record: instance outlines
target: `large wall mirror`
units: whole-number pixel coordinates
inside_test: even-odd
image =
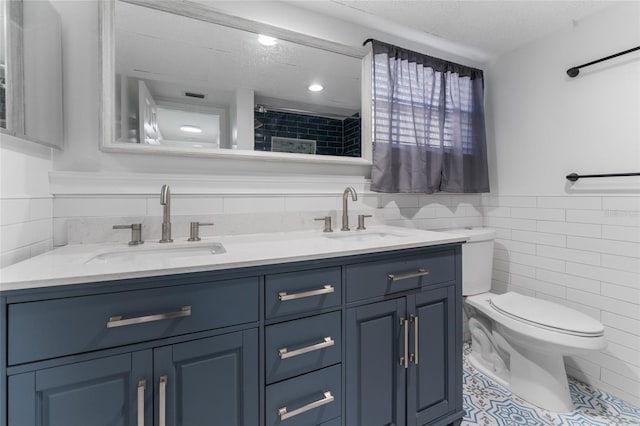
[[[0,0],[0,132],[61,149],[63,142],[62,43],[61,20],[53,5],[45,0]]]
[[[103,62],[103,98],[102,149],[108,151],[147,152],[204,156],[300,160],[352,164],[367,163],[367,149],[362,143],[361,93],[364,49],[345,46],[222,13],[211,7],[216,2],[156,2],[145,0],[116,0],[101,3]]]

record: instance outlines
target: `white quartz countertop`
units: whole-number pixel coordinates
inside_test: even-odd
[[[210,237],[198,242],[177,241],[162,245],[155,241],[148,241],[139,246],[129,246],[125,243],[81,244],[64,246],[0,270],[0,292],[57,286],[184,273],[219,270],[320,259],[462,242],[468,239],[464,236],[447,233],[386,226],[375,226],[362,231],[323,233],[319,231],[307,231]],[[217,254],[203,254],[212,243],[221,243],[227,252]],[[157,255],[165,249],[178,254],[182,248],[191,249],[189,255]],[[104,262],[99,259],[115,254],[116,256]],[[196,247],[203,247],[201,253]]]

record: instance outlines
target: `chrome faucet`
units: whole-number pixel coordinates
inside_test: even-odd
[[[173,242],[171,235],[170,207],[171,194],[169,185],[165,185],[162,186],[160,194],[160,204],[164,206],[163,209],[162,236],[162,238],[158,241],[161,243],[166,243]]]
[[[343,203],[342,224],[341,231],[350,231],[349,225],[348,210],[348,196],[350,192],[353,201],[357,201],[357,197],[355,189],[352,187],[347,187],[343,193]]]

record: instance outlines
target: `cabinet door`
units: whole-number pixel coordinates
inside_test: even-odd
[[[411,321],[410,346],[411,361],[407,377],[407,425],[412,426],[427,424],[455,408],[456,373],[456,351],[461,350],[456,343],[455,326],[455,286],[449,286],[420,293],[407,298],[408,311]]]
[[[350,309],[347,311],[346,328],[346,424],[350,426],[372,426],[405,425],[405,394],[406,378],[405,368],[400,365],[400,356],[404,355],[404,334],[400,319],[405,316],[405,299],[401,298]]]
[[[9,391],[8,404],[9,426],[88,426],[151,426],[151,386],[141,386],[141,392],[137,392],[140,380],[145,380],[149,384],[152,377],[151,364],[152,354],[150,350],[92,360],[15,375],[8,378]],[[138,407],[143,407],[141,411],[141,422],[138,422]]]
[[[166,426],[197,426],[214,425],[237,426],[254,426],[258,424],[258,332],[256,328],[242,332],[238,332],[154,349],[154,382],[156,410],[156,426],[160,424],[160,418],[166,415]]]

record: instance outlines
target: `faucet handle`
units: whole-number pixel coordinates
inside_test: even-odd
[[[127,244],[132,245],[136,245],[143,244],[144,242],[141,237],[142,225],[140,222],[135,224],[125,225],[114,225],[112,229],[131,229],[131,241]]]
[[[323,232],[333,232],[332,227],[332,217],[330,216],[324,216],[326,217],[318,218],[313,219],[316,221],[324,221],[324,227]]]
[[[366,230],[365,223],[365,218],[369,218],[373,216],[371,215],[360,214],[359,216],[358,214],[358,225],[357,230]]]
[[[187,241],[193,242],[194,241],[200,241],[201,239],[199,236],[199,230],[200,226],[212,226],[215,224],[212,222],[199,222],[195,221],[197,222],[190,222],[190,236]]]

